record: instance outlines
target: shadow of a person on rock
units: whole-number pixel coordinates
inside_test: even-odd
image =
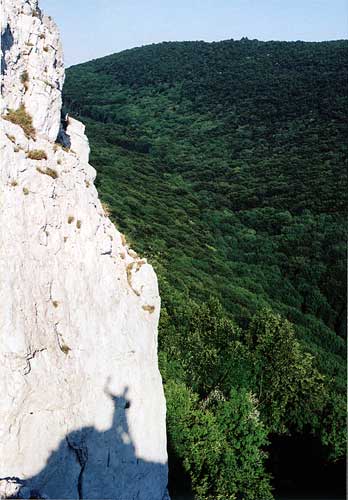
[[[48,459],[45,468],[37,475],[25,480],[14,478],[21,486],[17,498],[82,499],[144,500],[167,500],[167,465],[148,461],[138,458],[132,440],[129,429],[127,411],[132,404],[128,396],[128,388],[126,387],[121,395],[115,395],[105,388],[105,393],[113,400],[114,410],[111,428],[101,432],[93,427],[84,427],[68,434],[61,442],[57,450],[53,451]],[[144,434],[148,431],[144,427]]]

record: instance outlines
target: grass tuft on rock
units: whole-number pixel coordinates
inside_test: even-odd
[[[7,115],[3,116],[4,119],[13,123],[20,126],[23,130],[27,138],[31,138],[36,139],[36,132],[33,126],[32,122],[32,118],[26,110],[24,105],[22,104],[17,110],[9,109]]]
[[[68,355],[71,350],[72,349],[65,344],[63,344],[60,346],[60,350],[66,355]]]
[[[25,91],[27,91],[29,86],[29,74],[27,70],[23,71],[20,78],[23,85],[25,89]]]
[[[27,157],[28,158],[34,160],[47,160],[47,155],[45,151],[43,150],[32,150],[28,152]]]
[[[37,171],[41,173],[49,176],[53,178],[53,179],[57,179],[59,176],[56,170],[52,169],[53,168],[48,167],[44,169],[42,169],[39,167],[37,167]]]

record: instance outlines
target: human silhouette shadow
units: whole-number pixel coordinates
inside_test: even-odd
[[[129,430],[127,412],[132,402],[127,398],[128,388],[126,387],[121,395],[114,395],[105,389],[106,394],[113,400],[114,408],[112,425],[108,430],[101,432],[94,427],[84,427],[68,434],[61,442],[56,450],[52,452],[43,470],[36,475],[28,479],[10,478],[19,484],[20,489],[15,498],[86,499],[141,500],[169,500],[167,489],[167,465],[143,460],[137,457]]]

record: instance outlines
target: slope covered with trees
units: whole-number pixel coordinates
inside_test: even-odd
[[[300,443],[292,453],[306,454],[313,449],[318,457],[316,473],[338,463],[344,454],[345,394],[345,326],[346,312],[345,253],[347,192],[346,141],[348,43],[344,41],[315,43],[262,42],[244,39],[214,43],[194,42],[166,43],[134,49],[69,68],[64,90],[66,111],[84,120],[92,147],[91,163],[98,169],[97,188],[114,221],[141,254],[148,256],[158,272],[163,303],[160,330],[160,361],[167,395],[170,456],[175,481],[186,471],[198,498],[244,499],[270,498],[272,481],[277,485],[283,478],[280,472],[289,443]]]

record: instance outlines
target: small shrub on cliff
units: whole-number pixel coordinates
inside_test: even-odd
[[[110,217],[111,213],[111,211],[110,206],[105,202],[103,202],[101,203],[105,216]],[[86,186],[89,187],[89,186],[90,185]]]
[[[27,155],[27,158],[34,160],[47,160],[47,155],[45,151],[43,150],[31,150],[33,151],[29,151]]]
[[[21,81],[23,84],[29,81],[29,75],[27,70],[26,70],[22,72],[21,77]]]
[[[29,75],[28,71],[25,70],[21,75],[21,82],[26,90],[28,89],[29,83]]]
[[[49,167],[45,168],[47,169],[42,169],[38,167],[37,166],[37,171],[41,173],[49,176],[53,178],[53,179],[57,179],[58,178],[58,174],[57,171]]]
[[[31,138],[35,139],[36,133],[32,123],[32,118],[26,110],[23,104],[16,110],[9,109],[7,115],[3,116],[4,119],[13,123],[20,126],[23,130],[27,138]]]
[[[68,355],[71,350],[66,344],[63,344],[60,346],[60,350],[66,355]]]
[[[149,314],[153,314],[155,310],[155,306],[151,305],[144,305],[143,304],[142,309],[145,311],[151,313]]]

